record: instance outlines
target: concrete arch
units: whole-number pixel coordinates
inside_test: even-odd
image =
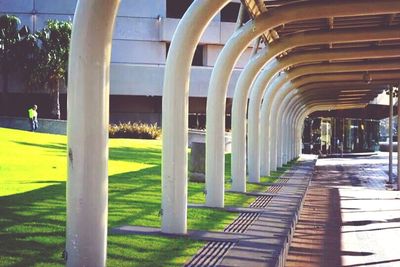
[[[299,94],[302,94],[302,91],[300,90],[298,90]],[[362,83],[361,86],[366,86],[365,83],[365,81],[363,85]],[[333,78],[332,74],[330,78]],[[356,77],[358,76],[355,77],[360,78],[360,76]],[[317,87],[319,86],[315,87],[315,88],[319,88]],[[295,88],[297,87],[293,87],[291,88]],[[308,89],[314,88],[312,87]],[[347,88],[349,87],[344,87]],[[318,92],[321,93],[323,92]],[[315,95],[315,92],[314,93]]]
[[[395,70],[400,69],[400,64],[396,61],[390,61],[386,62],[357,63],[350,63],[318,64],[300,67],[296,68],[288,74],[289,79],[293,79],[302,75],[308,75],[318,73],[337,73],[346,72],[365,71],[388,70]],[[276,124],[277,123],[285,124],[284,113],[284,107],[287,102],[283,102],[288,91],[283,90],[277,94],[276,99],[273,99],[272,102],[271,110],[277,110],[277,117],[269,115],[272,121],[276,120]],[[272,141],[276,140],[277,150],[276,154],[277,156],[277,167],[280,167],[287,161],[286,156],[285,149],[283,146],[282,138],[271,138]],[[279,132],[274,136],[282,136],[283,132]],[[282,128],[278,124],[276,127],[276,131]],[[315,79],[312,75],[309,79]]]
[[[252,21],[248,22],[231,37],[220,54],[217,60],[211,76],[209,90],[207,105],[207,121],[206,126],[207,130],[206,147],[206,188],[207,192],[206,203],[208,206],[219,207],[224,207],[224,136],[225,128],[224,121],[225,103],[228,81],[234,66],[240,55],[253,39],[270,29],[284,23],[297,20],[328,17],[336,15],[345,16],[392,13],[400,8],[397,2],[392,0],[388,0],[377,3],[373,1],[357,1],[326,3],[318,1],[314,1],[285,5],[285,9],[277,8],[262,14]],[[309,12],[311,7],[314,12]]]
[[[301,150],[299,150],[299,149],[301,145],[301,131],[299,134],[297,130],[298,120],[301,113],[300,111],[302,108],[302,101],[300,104],[298,100],[294,100],[297,101],[289,108],[292,118],[293,121],[292,126],[293,124],[292,141],[293,141],[291,151],[291,158],[294,158],[299,155]],[[297,95],[297,99],[301,97],[304,102],[304,97],[305,95],[300,93]],[[373,93],[369,93],[369,95],[373,97],[377,95],[379,93],[375,92]],[[363,89],[366,87],[360,87],[357,89]],[[317,95],[319,94],[315,94],[313,95]],[[302,122],[305,120],[301,121]]]
[[[310,101],[305,103],[301,102],[297,103],[301,108],[301,110],[296,118],[295,125],[295,130],[296,139],[295,141],[296,155],[299,155],[301,152],[301,142],[302,130],[305,118],[314,111],[332,109],[340,109],[355,108],[359,108],[363,107],[362,105],[350,104],[342,104],[338,105],[336,101],[331,104],[326,104],[318,103],[318,101],[314,100],[315,101]]]
[[[230,1],[228,0],[215,1],[213,0],[196,0],[189,8],[179,23],[172,40],[165,68],[162,109],[163,133],[162,166],[162,231],[168,233],[187,233],[187,173],[188,111],[189,79],[191,63],[195,49],[199,41],[202,34],[211,20],[220,9]]]
[[[257,169],[260,164],[262,175],[268,175],[270,170],[267,159],[262,156],[268,157],[268,155],[261,155],[261,161],[259,158],[259,143],[258,136],[259,116],[261,101],[264,94],[264,99],[270,99],[276,92],[265,92],[268,84],[275,75],[287,67],[292,65],[290,61],[294,59],[294,64],[307,61],[313,57],[317,58],[320,56],[322,60],[325,52],[315,52],[315,56],[310,52],[299,55],[286,57],[277,64],[276,61],[270,62],[266,68],[262,71],[255,81],[250,95],[249,110],[248,132],[249,138],[249,174],[253,172],[256,177],[258,171],[250,169]],[[388,29],[388,31],[377,31],[371,28],[351,33],[347,30],[343,30],[333,31],[335,35],[328,35],[327,33],[311,32],[299,34],[297,39],[295,34],[285,40],[289,40],[289,47],[293,47],[296,45],[317,44],[319,39],[323,43],[336,42],[369,41],[387,39],[399,39],[400,35],[398,29]],[[353,55],[359,54],[360,58],[364,57],[362,48]],[[239,142],[239,138],[244,139],[240,135],[237,142],[233,131],[232,133],[233,137],[232,143]],[[283,41],[278,43],[277,46],[287,43]],[[238,118],[234,123],[243,123]],[[332,58],[335,57],[334,51],[332,51]],[[235,114],[232,113],[233,119],[235,119]],[[271,51],[276,51],[272,47]],[[327,53],[325,57],[330,57]],[[345,53],[342,57],[346,58]],[[242,87],[241,90],[247,90]],[[348,58],[351,59],[352,55]]]
[[[297,107],[300,107],[301,110],[296,117],[294,122],[295,128],[295,135],[294,146],[296,150],[295,156],[301,154],[301,145],[302,141],[301,139],[304,120],[308,115],[315,111],[322,110],[333,109],[340,110],[338,109],[358,108],[362,108],[365,106],[361,104],[338,104],[335,100],[335,104],[327,107],[323,106],[321,109],[321,105],[326,105],[319,103],[316,99],[310,100],[296,103]]]
[[[296,63],[290,63],[290,60],[295,60],[296,62],[309,61],[316,59],[319,55],[327,57],[329,52],[305,52],[304,54],[296,55],[296,59],[290,57],[278,61],[274,58],[281,53],[291,48],[307,45],[337,42],[346,42],[380,40],[388,38],[391,39],[400,38],[399,30],[389,29],[386,31],[376,31],[376,28],[367,28],[355,33],[347,29],[328,32],[316,31],[304,32],[290,36],[278,42],[274,42],[270,45],[264,48],[250,60],[240,75],[235,88],[232,109],[232,189],[236,191],[245,191],[246,163],[246,128],[245,124],[246,116],[248,95],[252,84],[256,76],[265,65],[266,67],[261,73],[275,74],[279,70]],[[260,175],[258,172],[260,163],[259,160],[258,139],[253,136],[249,140],[249,147],[248,151],[249,163],[249,180],[257,182]],[[262,97],[262,92],[255,93],[252,89],[250,100],[249,112],[249,136],[258,130],[258,118],[255,123],[252,119],[257,116]],[[347,54],[347,57],[354,57],[354,54]],[[331,51],[333,55],[339,53],[335,51]],[[255,110],[251,107],[257,107]]]
[[[272,149],[271,151],[272,157],[277,157],[277,166],[275,167],[280,167],[283,162],[282,155],[283,143],[281,138],[275,138],[282,135],[280,131],[282,127],[279,124],[282,120],[283,113],[282,108],[283,105],[280,104],[285,98],[288,93],[295,88],[299,88],[306,83],[309,83],[316,80],[320,80],[321,76],[318,79],[313,76],[307,78],[305,81],[295,83],[287,82],[280,90],[277,95],[275,99],[273,99],[272,105],[270,110],[277,110],[278,117],[273,116],[269,115],[271,114],[265,115],[267,113],[261,113],[267,121],[268,117],[271,120],[270,125],[271,125],[270,130],[271,135],[270,137],[272,145]],[[335,80],[335,79],[339,80],[343,79],[341,75],[326,75],[325,77]],[[358,78],[362,75],[357,76],[355,77]],[[358,69],[354,69],[355,72]],[[323,68],[319,69],[322,71]],[[377,67],[380,68],[381,66]]]
[[[298,156],[301,152],[301,141],[302,131],[304,120],[310,113],[320,110],[333,109],[361,108],[364,105],[356,104],[339,104],[336,100],[332,101],[331,99],[331,104],[322,103],[314,98],[307,101],[303,99],[298,99],[292,103],[292,107],[298,111],[296,112],[292,111],[293,117],[292,123],[293,127],[292,138],[292,147],[293,151],[292,158],[293,159]]]
[[[67,125],[68,147],[67,211],[66,250],[66,266],[105,266],[106,262],[108,201],[108,174],[107,163],[108,159],[109,75],[112,35],[116,16],[120,0],[78,1],[74,19],[69,60],[68,95],[68,120]]]
[[[322,90],[317,87],[318,88],[318,92],[315,92],[314,90],[311,92],[305,92],[309,94],[312,93],[312,97],[314,97],[314,98],[318,95],[320,95],[324,93],[324,89],[322,89]],[[277,130],[274,131],[280,131],[278,130],[282,127],[279,126],[279,119],[278,121],[278,125],[276,126]],[[291,109],[291,108],[287,106],[286,109],[286,111]],[[302,94],[300,94],[298,95],[304,98],[304,95]],[[285,114],[285,111],[280,111],[284,114]],[[287,144],[287,139],[286,142],[283,144]],[[283,134],[279,133],[280,136]],[[376,96],[376,94],[372,95],[375,96]],[[285,119],[281,119],[282,121]],[[287,146],[286,149],[288,149]],[[285,163],[285,161],[282,162]],[[277,134],[276,132],[275,134]],[[320,101],[321,103],[321,100]]]
[[[277,93],[274,98],[264,102],[261,106],[261,132],[265,132],[267,131],[265,122],[269,121],[270,129],[274,129],[277,119],[276,117],[270,115],[271,110],[277,110],[277,105],[288,92],[294,88],[297,88],[316,81],[316,75],[299,79],[299,77],[294,83],[289,81],[302,75],[308,75],[318,73],[324,73],[323,69],[327,72],[341,72],[339,67],[341,67],[343,71],[355,71],[359,68],[359,71],[371,70],[371,68],[384,69],[383,64],[368,64],[361,68],[360,64],[346,64],[342,65],[338,63],[335,67],[335,64],[326,65],[324,68],[322,66],[314,65],[298,68],[298,70],[294,71],[283,78],[279,77],[280,82],[276,82],[273,88],[267,90],[272,92],[276,91]],[[318,76],[319,81],[336,81],[344,79],[348,80],[355,79],[363,82],[363,74],[347,74],[333,75],[328,75],[326,74]],[[276,170],[276,168],[281,166],[280,159],[278,162],[277,154],[278,156],[277,149],[276,134],[271,134],[269,140],[271,144],[270,156],[270,165],[272,170]],[[379,77],[391,77],[392,73],[374,73],[374,79],[379,79]],[[262,143],[261,147],[263,148],[267,147],[263,143],[269,141],[264,139],[260,141]],[[389,69],[392,69],[391,63],[389,63]],[[338,68],[337,71],[333,69]],[[397,65],[399,64],[395,63],[393,64]],[[286,86],[284,84],[286,80]]]
[[[373,58],[383,58],[397,56],[399,55],[398,50],[394,49],[390,51],[377,49],[356,49],[345,49],[345,50],[322,52],[310,52],[286,57],[268,71],[265,70],[261,72],[254,85],[250,97],[248,121],[249,127],[249,169],[258,167],[260,163],[257,157],[261,157],[261,175],[269,175],[270,168],[268,163],[269,159],[268,153],[264,155],[259,155],[259,142],[258,138],[259,132],[259,117],[262,95],[268,87],[266,87],[276,75],[278,73],[289,66],[303,62],[310,62],[320,60],[322,61],[336,59]],[[267,89],[264,99],[270,102],[276,94],[276,91],[268,91]],[[268,140],[269,134],[268,132],[263,132],[265,140]],[[266,143],[267,148],[263,149],[268,151],[269,144]],[[253,159],[256,163],[250,163]],[[341,35],[339,34],[334,36],[336,37]],[[355,36],[355,40],[357,40],[357,36]]]
[[[311,98],[317,99],[320,95],[325,93],[327,91],[323,89],[318,89],[318,93],[317,90],[309,90],[303,94],[298,91],[298,93],[295,97],[291,98],[286,106],[283,111],[282,121],[287,123],[283,129],[283,133],[287,137],[285,138],[286,142],[283,143],[283,164],[285,164],[290,160],[297,156],[296,155],[293,150],[294,150],[295,146],[294,144],[296,139],[294,135],[295,131],[294,129],[296,113],[298,106],[298,102],[305,102],[306,94]],[[378,92],[371,92],[364,96],[368,98],[368,99],[376,97],[378,94]],[[325,94],[324,100],[320,100],[321,102],[330,99],[329,94],[327,95]],[[330,90],[331,96],[337,95],[338,91],[334,94]],[[286,95],[285,99],[289,97]],[[342,97],[346,98],[345,96]]]

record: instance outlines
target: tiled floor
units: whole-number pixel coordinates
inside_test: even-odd
[[[373,157],[337,159],[333,158],[318,160],[315,174],[307,194],[304,207],[300,217],[289,252],[286,263],[286,267],[337,266],[400,266],[400,193],[386,189],[388,153],[380,153]]]

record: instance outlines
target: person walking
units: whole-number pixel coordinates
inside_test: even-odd
[[[38,128],[38,120],[37,105],[33,105],[28,111],[29,121],[31,129],[33,132],[37,130]]]

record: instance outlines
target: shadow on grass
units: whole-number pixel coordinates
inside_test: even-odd
[[[0,243],[5,244],[0,246],[0,255],[2,266],[32,266],[36,263],[45,263],[55,265],[63,265],[63,261],[61,255],[64,246],[65,228],[65,181],[57,184],[36,190],[10,196],[0,197],[0,212],[1,216],[0,223]]]
[[[109,147],[109,160],[122,161],[139,163],[143,163],[155,165],[160,165],[161,157],[161,153],[160,149],[145,148],[123,147]],[[52,150],[62,153],[61,156],[66,156],[66,152],[67,148],[66,144],[62,143],[58,143],[42,144],[26,142],[18,141],[12,141],[15,143],[20,145],[29,146],[45,149]]]
[[[66,206],[65,199],[66,186],[65,182],[57,182],[57,184],[24,193],[0,197],[0,244],[8,244],[0,247],[0,260],[2,266],[30,266],[37,264],[56,266],[65,265],[61,255],[65,245]],[[110,159],[144,163],[156,165],[149,168],[109,176],[109,211],[108,224],[110,228],[126,224],[159,227],[160,223],[159,211],[161,206],[161,167],[160,163],[161,151],[156,149],[139,149],[126,147],[110,148]],[[173,265],[180,266],[204,244],[184,238],[178,239],[171,239],[158,237],[108,235],[108,265],[113,266],[148,266]],[[188,209],[188,228],[203,230],[221,230],[234,219],[236,215],[231,213],[209,209]],[[203,191],[203,184],[189,183],[190,196],[192,200],[198,198],[204,199]],[[38,147],[62,151],[66,147],[61,145],[38,145]],[[247,199],[231,198],[232,203],[240,203]],[[24,145],[37,145],[28,143],[20,142]]]
[[[19,141],[12,141],[17,144],[26,146],[30,146],[47,149],[52,149],[61,151],[66,152],[66,144],[62,143],[43,144],[34,143]]]
[[[0,261],[2,266],[31,266],[35,264],[55,266],[63,266],[64,262],[61,256],[65,244],[66,205],[65,200],[66,182],[52,181],[50,176],[47,180],[39,183],[57,183],[52,185],[24,193],[0,197]],[[149,164],[153,167],[113,175],[109,177],[109,211],[108,224],[110,228],[126,224],[159,227],[160,221],[159,213],[161,205],[161,150],[154,148],[138,148],[121,146],[123,147],[109,147],[109,160]],[[149,266],[172,265],[180,266],[204,244],[184,238],[178,239],[171,239],[158,237],[108,235],[108,266]],[[188,209],[188,228],[202,230],[221,230],[235,218],[237,214],[209,209]],[[20,145],[36,147],[41,149],[54,151],[65,157],[66,151],[66,145],[62,143],[39,144],[26,142],[16,141]],[[204,184],[189,183],[189,203],[205,202]],[[236,206],[246,206],[255,198],[237,194],[226,194],[225,205]],[[231,176],[230,169],[230,153],[225,156],[226,179]],[[269,176],[262,179],[274,179]]]

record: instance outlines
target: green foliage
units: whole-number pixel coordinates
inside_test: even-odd
[[[27,26],[22,26],[19,30],[20,20],[16,16],[4,15],[0,17],[0,68],[4,76],[14,71],[20,72],[24,74],[28,74],[27,69],[29,65],[33,66],[33,59],[36,46],[36,39]],[[25,75],[21,76],[25,78]]]
[[[64,21],[48,20],[45,28],[35,33],[38,50],[36,52],[35,59],[36,67],[31,74],[30,81],[31,85],[35,87],[42,87],[47,85],[50,90],[58,90],[54,86],[55,81],[66,78],[69,52],[69,46],[71,35],[72,23],[68,21]]]
[[[64,21],[48,20],[45,28],[31,35],[29,28],[25,25],[19,30],[20,20],[17,16],[4,15],[0,17],[0,70],[3,76],[3,92],[7,92],[8,82],[8,75],[12,72],[18,72],[19,77],[25,80],[26,85],[30,90],[48,88],[52,98],[52,113],[54,118],[60,118],[59,95],[60,86],[59,82],[66,80],[68,64],[69,48],[71,36],[72,24],[70,21]]]
[[[20,40],[19,32],[18,28],[20,24],[20,20],[18,17],[11,15],[2,15],[0,18],[0,60],[2,73],[10,68],[10,65],[5,64],[14,64],[13,60],[15,56],[15,44]]]
[[[35,33],[36,47],[33,57],[33,68],[30,69],[29,80],[28,84],[32,88],[36,89],[47,88],[49,91],[52,98],[52,105],[51,112],[54,118],[59,119],[60,117],[59,95],[60,85],[60,81],[66,81],[68,66],[69,49],[72,29],[72,23],[69,21],[64,21],[48,20],[45,28]]]
[[[161,130],[156,124],[134,123],[129,122],[127,123],[111,124],[109,127],[109,138],[128,138],[149,139],[156,139],[160,138],[161,134]]]
[[[61,256],[65,246],[66,204],[66,136],[36,133],[0,128],[0,244],[5,244],[0,246],[0,266],[65,266]],[[161,140],[111,139],[109,146],[109,199],[108,222],[109,229],[126,224],[160,227],[159,211],[161,206]],[[183,238],[171,239],[163,237],[135,235],[126,236],[108,233],[107,266],[182,266],[204,243]],[[235,218],[237,214],[209,209],[188,208],[188,229],[221,230]],[[204,184],[188,182],[188,203],[205,203]],[[240,194],[229,193],[225,197],[226,205],[245,206],[255,198]],[[248,191],[265,190],[266,187],[248,184]],[[230,155],[226,154],[226,174],[228,179],[230,167]],[[273,181],[272,177],[263,177],[262,182]],[[227,190],[230,185],[226,182]]]
[[[2,75],[3,84],[2,85],[2,103],[0,103],[1,108],[7,113],[9,103],[8,98],[8,90],[9,76],[12,72],[16,72],[20,74],[19,76],[23,78],[27,77],[27,65],[33,65],[29,63],[29,55],[32,55],[34,44],[35,43],[34,38],[27,26],[24,26],[19,29],[20,21],[18,17],[11,15],[2,15],[0,18],[0,71]]]

